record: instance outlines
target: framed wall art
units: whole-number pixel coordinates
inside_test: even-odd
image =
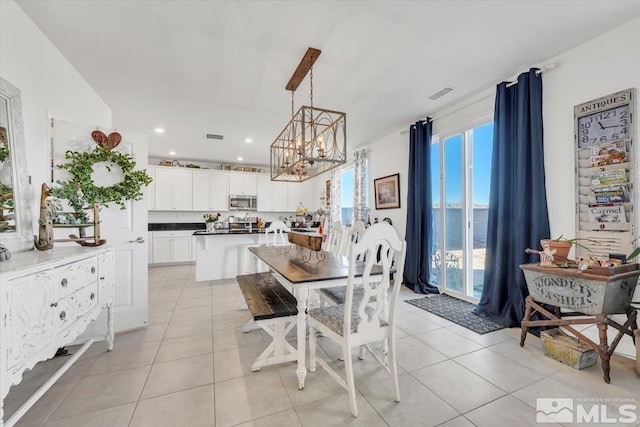
[[[395,174],[373,180],[374,181],[375,203],[376,210],[400,208],[400,197],[399,178],[399,174]]]

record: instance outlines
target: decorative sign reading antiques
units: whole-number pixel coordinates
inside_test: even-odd
[[[576,137],[579,148],[587,148],[595,144],[608,143],[629,139],[633,134],[633,125],[632,121],[634,88],[632,88],[581,104],[574,107]]]
[[[595,240],[603,243],[599,249],[589,244],[585,245],[591,252],[578,249],[576,255],[609,255],[604,248],[608,248],[608,252],[630,253],[633,249],[635,219],[634,214],[634,168],[636,152],[634,148],[634,132],[635,88],[630,88],[579,104],[574,107],[574,131],[576,178],[576,237]]]

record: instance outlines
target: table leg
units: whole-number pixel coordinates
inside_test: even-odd
[[[528,331],[528,325],[527,323],[530,319],[532,308],[531,304],[533,303],[533,298],[530,296],[528,296],[525,301],[526,301],[526,307],[524,317],[521,323],[521,330],[522,328],[521,335],[520,346],[523,347],[525,342]]]
[[[295,287],[295,292],[297,300],[297,308],[298,312],[297,317],[297,361],[298,365],[297,369],[298,385],[299,390],[303,390],[304,386],[304,381],[307,373],[306,366],[306,322],[307,314],[306,314],[309,291],[308,287],[304,285],[299,285]]]
[[[610,383],[610,358],[608,346],[606,317],[602,314],[596,314],[597,326],[599,331],[600,345],[600,354],[603,372],[604,381],[608,384]]]

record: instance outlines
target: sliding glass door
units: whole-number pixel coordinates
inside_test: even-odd
[[[486,245],[492,143],[493,133],[493,122],[463,132],[449,135],[442,135],[432,143],[432,188],[434,217],[433,280],[444,292],[467,298],[478,299],[482,291]]]

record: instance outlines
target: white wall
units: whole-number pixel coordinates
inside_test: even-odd
[[[370,217],[372,224],[376,216],[381,222],[384,217],[389,217],[401,237],[405,237],[408,176],[409,142],[409,133],[401,135],[399,130],[367,146],[368,154],[369,180],[369,197]],[[375,210],[374,180],[386,176],[395,174],[400,173],[399,179],[400,189],[400,209],[389,209]]]
[[[544,123],[546,188],[552,236],[575,236],[575,192],[573,106],[612,93],[633,87],[640,91],[640,52],[637,47],[640,36],[640,17],[582,45],[551,59],[559,66],[555,69],[543,75],[543,115]],[[629,336],[625,336],[615,352],[634,358],[635,349]],[[638,122],[637,118],[639,105],[636,98],[635,103],[636,110],[634,143],[638,144]],[[585,334],[597,342],[598,330],[591,326]],[[567,214],[565,220],[560,220],[559,213],[564,210]],[[636,184],[635,200],[640,200],[640,193]],[[640,300],[640,289],[636,288],[635,300]],[[636,183],[640,172],[636,166]],[[609,327],[609,340],[614,336]],[[640,228],[636,223],[636,237]]]
[[[50,181],[48,116],[75,122],[99,125],[107,128],[111,126],[111,109],[13,0],[1,0],[0,5],[0,76],[21,90],[28,172],[32,177],[33,199],[32,204],[34,220],[39,217],[39,200],[40,184]]]
[[[566,236],[575,236],[575,228],[574,131],[573,107],[577,104],[615,92],[633,87],[640,89],[640,56],[638,48],[640,37],[640,17],[601,36],[549,60],[558,64],[557,68],[543,75],[543,114],[544,124],[546,185],[552,237],[562,234]],[[559,210],[567,210],[567,220],[559,220]],[[634,142],[638,144],[637,129]],[[636,117],[634,126],[638,127],[638,121]]]

